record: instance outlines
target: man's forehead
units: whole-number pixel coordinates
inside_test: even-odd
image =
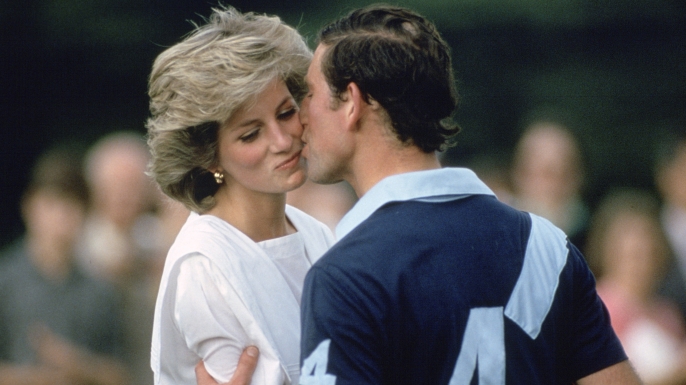
[[[322,44],[319,44],[315,50],[312,61],[311,60],[310,70],[314,67],[320,67],[324,55],[329,47]]]
[[[323,53],[325,49],[320,43],[315,50],[314,54],[305,77],[305,82],[309,85],[311,85],[313,80],[316,75],[316,73],[320,71],[320,67],[321,59]]]
[[[320,55],[329,47],[323,43],[318,43],[317,47],[315,49],[314,55],[320,54]]]

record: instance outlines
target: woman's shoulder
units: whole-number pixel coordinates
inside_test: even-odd
[[[181,263],[187,264],[194,264],[198,263],[205,264],[217,264],[221,261],[228,261],[235,260],[234,256],[242,254],[238,249],[234,240],[232,243],[232,235],[227,230],[219,229],[210,218],[203,218],[203,215],[196,218],[189,218],[189,221],[182,227],[173,243],[169,249],[165,261],[165,268],[171,272],[178,270]]]
[[[220,247],[225,250],[230,243],[235,243],[237,239],[244,235],[224,221],[216,217],[209,215],[200,215],[193,213],[180,230],[172,246],[172,250],[176,248],[180,248],[187,252],[188,248],[194,251],[199,251],[203,249]]]

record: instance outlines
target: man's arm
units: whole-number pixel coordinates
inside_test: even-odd
[[[259,353],[257,348],[253,346],[248,346],[243,352],[239,359],[237,367],[235,372],[231,379],[228,383],[221,385],[249,385],[256,367]],[[214,379],[206,370],[202,361],[196,365],[195,369],[197,385],[219,385]]]
[[[303,289],[301,311],[301,370],[300,383],[305,384],[372,385],[382,383],[382,357],[386,352],[382,347],[383,342],[381,336],[385,330],[381,320],[386,302],[382,291],[377,283],[354,267],[344,272],[342,267],[332,264],[313,266],[307,273]]]
[[[626,360],[606,368],[581,379],[576,383],[579,385],[610,385],[614,384],[621,385],[642,385],[641,381],[631,366],[628,360]]]

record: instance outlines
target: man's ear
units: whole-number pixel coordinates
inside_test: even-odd
[[[355,82],[348,83],[346,90],[347,97],[346,110],[346,117],[349,123],[349,127],[355,128],[363,115],[365,109],[369,107],[369,104],[364,99],[361,91]]]

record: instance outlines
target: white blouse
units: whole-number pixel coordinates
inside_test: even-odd
[[[167,258],[156,305],[151,362],[155,377],[155,384],[196,384],[194,366],[202,359],[210,374],[220,382],[227,382],[234,372],[241,352],[248,345],[256,345],[260,350],[260,357],[252,384],[297,384],[299,376],[299,343],[300,335],[299,308],[304,277],[309,267],[334,243],[329,228],[289,205],[286,214],[298,231],[292,235],[256,243],[229,224],[213,216],[192,214],[180,232]]]
[[[300,306],[305,276],[312,264],[308,258],[303,237],[301,233],[298,232],[293,234],[278,238],[263,241],[257,243],[273,261],[285,279],[295,298]]]

